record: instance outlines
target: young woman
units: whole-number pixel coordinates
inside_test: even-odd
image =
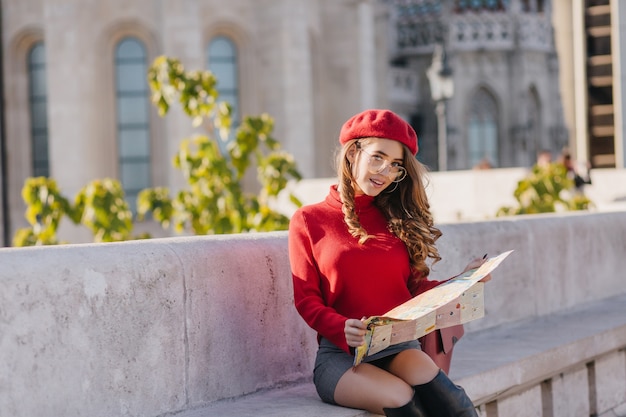
[[[440,283],[426,279],[430,271],[427,261],[436,262],[441,259],[434,242],[442,235],[433,224],[424,185],[425,167],[415,159],[418,149],[417,137],[411,126],[394,113],[387,110],[367,110],[352,117],[342,127],[339,139],[342,148],[337,160],[339,184],[332,186],[325,201],[300,208],[292,217],[289,233],[289,250],[293,279],[295,306],[308,325],[318,332],[319,348],[315,362],[314,382],[321,399],[326,402],[392,416],[477,416],[474,407],[462,388],[455,385],[420,348],[418,341],[397,344],[367,358],[364,362],[353,368],[354,348],[365,343],[363,318],[381,314]],[[478,258],[465,267],[465,271],[479,266],[485,261]]]

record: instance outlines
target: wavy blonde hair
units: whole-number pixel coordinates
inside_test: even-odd
[[[404,150],[403,165],[407,171],[407,176],[398,183],[391,185],[392,192],[385,190],[375,197],[374,203],[381,211],[388,221],[389,230],[405,243],[409,254],[411,268],[419,273],[417,279],[428,276],[431,271],[427,263],[428,258],[433,259],[433,264],[442,259],[435,245],[436,240],[441,236],[441,231],[435,227],[425,189],[425,181],[428,169],[415,158],[407,147],[403,145]],[[350,233],[362,244],[371,237],[361,224],[355,210],[355,200],[354,179],[348,154],[352,149],[357,150],[363,144],[367,144],[367,139],[356,139],[348,142],[341,148],[336,161],[339,183],[339,191],[343,203],[342,208],[344,219]]]

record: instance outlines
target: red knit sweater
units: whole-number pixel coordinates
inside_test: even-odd
[[[411,272],[407,250],[403,242],[387,229],[387,220],[373,203],[374,198],[366,195],[356,196],[355,207],[361,224],[369,234],[374,236],[361,245],[356,238],[350,235],[341,210],[342,203],[336,186],[332,186],[329,194],[323,202],[303,207],[297,210],[290,221],[289,234],[289,252],[293,281],[295,307],[309,326],[346,352],[350,351],[345,339],[344,328],[345,321],[349,318],[359,319],[373,315],[381,315],[412,297],[436,286],[440,282],[421,279],[414,291],[409,291],[407,285]]]

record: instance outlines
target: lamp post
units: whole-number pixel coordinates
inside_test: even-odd
[[[430,85],[432,99],[436,104],[436,110],[438,130],[438,167],[439,171],[447,171],[447,156],[448,152],[447,137],[446,108],[446,101],[453,97],[454,89],[452,71],[448,64],[446,53],[443,44],[435,44],[432,63],[427,71],[427,75]]]

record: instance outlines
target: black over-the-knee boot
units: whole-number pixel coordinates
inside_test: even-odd
[[[419,401],[419,399],[417,403],[413,400],[401,407],[395,408],[383,408],[386,417],[428,417],[421,408]]]
[[[455,385],[441,369],[436,377],[431,381],[425,384],[414,386],[415,392],[415,400],[420,402],[428,417],[478,417],[474,406],[462,387]]]

